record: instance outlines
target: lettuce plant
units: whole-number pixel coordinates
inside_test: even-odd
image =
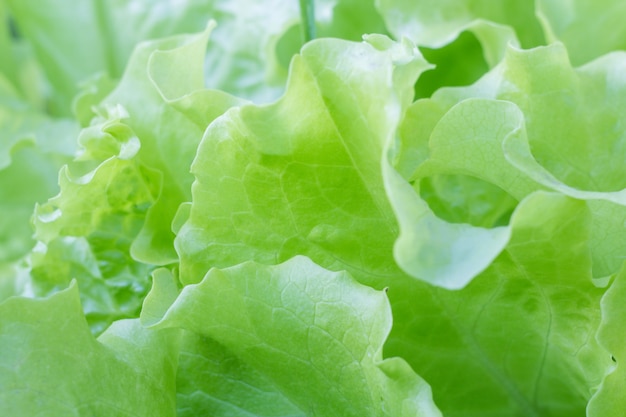
[[[618,23],[626,17],[626,9],[616,0],[408,1],[404,0],[194,1],[0,0],[0,295],[0,411],[9,416],[202,416],[315,417],[621,416],[626,405],[624,330],[626,234],[626,55]]]

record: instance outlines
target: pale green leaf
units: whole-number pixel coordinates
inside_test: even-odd
[[[363,44],[330,39],[311,42],[294,58],[287,94],[270,106],[246,106],[232,109],[210,125],[199,148],[192,170],[196,177],[189,217],[180,229],[176,241],[181,260],[181,280],[185,283],[198,282],[211,266],[229,266],[248,260],[276,263],[304,253],[323,266],[358,271],[357,277],[365,282],[399,272],[392,257],[391,247],[396,237],[397,227],[382,180],[381,162],[386,142],[392,139],[403,110],[411,101],[414,78],[428,66],[409,42],[395,43],[383,36],[371,36]]]
[[[614,70],[623,66],[625,61],[622,54],[612,54],[578,69],[571,68],[566,51],[561,43],[526,51],[511,48],[501,64],[471,87],[442,89],[429,100],[418,101],[409,110],[402,127],[400,149],[394,163],[402,175],[419,185],[427,177],[441,175],[466,175],[475,177],[497,186],[518,200],[537,189],[552,189],[573,197],[588,200],[593,213],[592,244],[594,277],[601,278],[616,272],[622,262],[625,245],[623,235],[625,210],[622,188],[624,189],[623,142],[619,127],[622,123],[624,79]]]
[[[446,416],[520,416],[528,417],[553,416],[584,416],[587,403],[606,372],[611,367],[609,355],[594,339],[601,321],[599,303],[604,291],[593,284],[588,244],[591,220],[586,204],[561,195],[539,192],[531,195],[520,203],[511,220],[512,236],[505,249],[488,268],[462,290],[452,291],[427,286],[417,281],[399,282],[388,290],[393,309],[394,327],[386,348],[386,354],[406,357],[412,367],[432,385],[435,400]]]
[[[442,416],[432,401],[429,386],[400,358],[382,360],[382,346],[391,328],[391,311],[384,293],[356,283],[346,272],[329,272],[306,258],[298,257],[276,266],[265,266],[250,262],[222,270],[212,269],[199,284],[186,286],[172,305],[152,328],[182,328],[214,341],[188,340],[189,346],[200,358],[185,358],[199,365],[183,368],[190,375],[178,374],[186,391],[190,380],[198,380],[197,372],[215,378],[226,372],[234,391],[225,392],[210,381],[203,381],[197,389],[204,388],[208,391],[196,394],[198,405],[219,415],[294,415],[392,416],[397,417]],[[265,390],[254,395],[261,403],[255,404],[247,394],[251,388],[237,383],[237,379]],[[230,369],[222,368],[219,357],[231,363]],[[235,411],[242,407],[255,407],[244,411]],[[160,303],[156,295],[150,302]],[[279,397],[277,402],[271,402],[274,396]]]
[[[546,38],[550,42],[561,41],[566,45],[572,61],[576,65],[581,65],[612,51],[623,50],[626,46],[625,36],[626,32],[622,23],[626,17],[626,4],[619,0],[571,0],[567,1],[553,0],[536,0],[536,13],[542,25]]]
[[[152,416],[175,416],[175,390],[174,379],[178,353],[176,331],[169,330],[159,331],[146,330],[135,320],[115,322],[97,341],[91,334],[83,315],[76,285],[43,299],[13,297],[0,304],[0,409],[11,415],[55,416],[122,416],[127,417],[148,414]]]

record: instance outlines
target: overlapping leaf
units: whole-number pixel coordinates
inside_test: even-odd
[[[96,340],[92,335],[86,322],[80,304],[77,285],[73,284],[69,288],[44,299],[10,298],[0,305],[0,409],[11,415],[68,416],[134,416],[146,413],[155,416],[176,416],[174,379],[177,363],[177,342],[176,331],[168,330],[154,331],[144,329],[137,319],[117,322]]]
[[[420,46],[434,47],[440,47],[449,43],[457,37],[464,30],[476,31],[476,35],[480,38],[486,36],[494,40],[496,36],[500,37],[500,41],[506,41],[508,37],[507,31],[503,26],[508,26],[515,31],[525,47],[532,47],[542,43],[543,38],[539,22],[534,15],[534,5],[532,1],[507,0],[496,3],[486,0],[473,1],[463,0],[429,1],[413,2],[408,0],[378,0],[377,5],[390,31],[396,36],[408,36]]]
[[[127,72],[118,86],[96,110],[98,115],[81,133],[79,139],[81,150],[75,161],[60,173],[61,193],[37,209],[35,220],[37,238],[44,244],[33,255],[33,275],[39,287],[48,291],[67,285],[70,279],[77,278],[81,284],[84,305],[94,329],[103,330],[113,319],[136,316],[147,291],[151,264],[162,265],[177,261],[172,242],[171,223],[179,204],[189,199],[191,177],[189,167],[202,133],[210,121],[237,100],[224,93],[203,89],[203,54],[211,27],[201,33],[142,44],[133,56]]]
[[[51,109],[55,114],[69,114],[73,97],[79,92],[79,84],[104,71],[110,78],[120,78],[135,45],[145,40],[202,30],[208,20],[214,19],[220,22],[213,38],[213,45],[206,55],[207,68],[206,77],[210,87],[256,101],[267,101],[277,98],[283,91],[289,59],[302,45],[299,28],[299,14],[297,2],[282,0],[261,3],[248,0],[187,0],[176,2],[167,1],[119,0],[105,4],[98,0],[62,2],[56,0],[36,1],[18,1],[8,0],[8,9],[21,33],[32,45],[54,92],[49,98]],[[324,0],[317,2],[317,20],[321,35],[358,40],[363,33],[384,32],[382,20],[373,6],[373,0],[356,3],[352,0]]]
[[[30,219],[36,203],[44,201],[59,190],[56,181],[57,173],[62,164],[70,160],[76,147],[73,142],[78,130],[77,125],[69,120],[54,120],[42,114],[31,104],[26,101],[9,81],[0,74],[0,209],[2,214],[0,218],[0,263],[15,261],[26,254],[34,244]]]
[[[389,30],[396,39],[407,37],[419,46],[427,60],[436,65],[435,70],[428,72],[418,80],[416,87],[417,97],[429,97],[433,92],[442,87],[471,84],[501,61],[508,44],[519,46],[520,42],[525,47],[532,47],[543,43],[543,37],[539,22],[534,15],[533,1],[506,0],[497,2],[487,1],[449,0],[439,1],[378,0],[377,7]]]
[[[386,353],[407,358],[415,370],[432,384],[435,399],[445,415],[466,416],[482,415],[507,416],[564,416],[584,415],[587,402],[611,365],[609,354],[594,340],[600,321],[599,301],[604,291],[594,286],[590,273],[591,265],[588,245],[591,220],[586,204],[557,194],[534,193],[522,201],[511,219],[512,236],[504,251],[462,291],[448,291],[409,281],[390,287],[389,294],[394,310],[394,327]]]
[[[325,270],[303,257],[298,257],[276,266],[266,266],[250,262],[222,270],[212,269],[199,284],[186,286],[170,307],[170,301],[173,287],[167,275],[155,276],[155,294],[148,297],[145,308],[150,314],[143,319],[154,328],[180,327],[197,335],[188,337],[183,345],[184,366],[178,376],[182,390],[182,407],[184,412],[197,415],[202,410],[216,416],[306,416],[327,415],[364,416],[442,416],[432,401],[429,386],[415,374],[401,358],[382,359],[382,345],[391,327],[391,314],[385,294],[357,283],[345,272],[336,273]],[[214,378],[225,379],[228,386],[219,386]],[[157,313],[160,308],[165,310],[161,319]]]
[[[375,34],[362,43],[325,39],[312,42],[286,67],[302,43],[295,2],[208,1],[160,2],[70,2],[74,5],[10,1],[0,8],[0,170],[0,310],[0,408],[14,414],[122,415],[311,416],[315,415],[438,416],[425,377],[441,410],[449,416],[618,416],[623,395],[623,330],[620,326],[626,215],[624,133],[626,57],[618,51],[576,69],[581,64],[623,45],[615,25],[624,13],[617,1],[467,1],[419,2],[330,0],[316,2],[318,34],[356,40],[365,32],[388,32],[400,42]],[[38,242],[25,262],[15,262],[33,245],[28,219],[34,206],[56,190],[56,170],[74,152],[75,124],[51,119],[45,112],[67,115],[79,81],[89,79],[72,105],[82,130],[76,159],[59,175],[60,194],[39,207],[34,218]],[[210,25],[204,32],[141,43],[122,71],[137,40],[202,28],[210,15],[220,21],[207,50]],[[444,67],[434,78],[415,80],[429,66],[406,36]],[[259,102],[279,97],[289,73],[287,93],[272,105],[246,105],[228,92]],[[176,329],[146,329],[136,321],[118,319],[137,316],[143,302],[143,323]],[[517,49],[516,37],[527,48],[544,40],[564,42],[529,50]],[[491,67],[487,74],[468,88],[439,88],[467,84]],[[16,294],[48,294],[46,298],[6,298]],[[42,65],[49,86],[41,85],[36,66]],[[155,286],[144,302],[152,272]]]
[[[276,103],[267,107],[245,106],[231,110],[211,124],[200,146],[192,168],[197,180],[193,189],[194,199],[187,222],[182,226],[176,241],[181,258],[181,278],[185,283],[198,282],[209,267],[233,265],[248,260],[275,263],[303,253],[325,266],[362,271],[358,278],[371,283],[374,276],[397,273],[391,250],[397,228],[382,182],[381,162],[386,141],[391,140],[403,109],[410,102],[415,76],[427,66],[410,43],[394,44],[388,38],[376,36],[361,44],[335,40],[320,40],[309,44],[293,61],[289,88],[286,95]]]
[[[535,0],[536,13],[540,20],[548,42],[562,41],[566,46],[574,65],[581,65],[612,51],[622,50],[626,47],[624,27],[620,24],[626,16],[626,5],[618,0],[604,0],[600,1],[582,0],[563,1],[553,0]]]
[[[518,200],[534,190],[553,189],[576,198],[588,200],[593,213],[592,242],[594,278],[602,278],[615,272],[621,264],[625,245],[623,237],[624,202],[620,190],[626,185],[623,181],[623,150],[620,126],[622,118],[624,80],[619,76],[613,76],[613,69],[624,65],[624,57],[620,54],[611,55],[579,69],[572,69],[562,44],[525,51],[510,49],[504,62],[471,87],[439,90],[431,100],[417,101],[410,110],[401,131],[403,147],[396,161],[399,172],[418,185],[425,179],[445,175],[470,175],[497,186]]]

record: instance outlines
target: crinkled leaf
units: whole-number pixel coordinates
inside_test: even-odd
[[[439,88],[453,86],[471,84],[502,60],[508,45],[519,45],[518,38],[525,47],[535,46],[544,43],[538,20],[534,16],[533,2],[516,0],[486,1],[451,0],[423,1],[399,0],[377,0],[377,6],[386,23],[389,30],[397,39],[407,37],[420,46],[425,58],[437,67],[433,70],[428,72],[418,80],[416,87],[417,98],[428,97]]]
[[[200,407],[217,413],[219,402],[225,403],[219,415],[244,415],[266,410],[256,415],[331,415],[361,416],[441,416],[431,399],[429,387],[399,358],[382,360],[382,346],[391,326],[391,313],[385,294],[356,283],[346,272],[329,272],[306,258],[298,257],[277,266],[266,266],[250,262],[222,270],[212,269],[199,284],[186,286],[174,303],[156,324],[156,328],[179,327],[215,341],[206,341],[201,348],[216,353],[201,354],[199,358],[186,358],[198,362],[198,366],[185,368],[191,375],[179,375],[179,379],[197,379],[196,373],[205,373],[208,365],[215,372],[219,370],[220,358],[226,356],[231,362],[231,368],[227,370],[234,391],[226,394],[208,381],[201,385],[209,391],[197,394],[204,397]],[[256,394],[263,403],[245,405],[251,400],[243,395],[251,389],[233,381],[243,376],[258,389],[265,388],[269,392]],[[226,405],[236,409],[253,405],[256,409],[244,409],[235,414]],[[282,397],[276,404],[268,403],[276,395]],[[277,414],[273,407],[280,407],[281,411]],[[156,296],[151,302],[160,303]],[[216,363],[207,364],[210,358]],[[184,388],[190,382],[182,382]]]
[[[276,104],[260,107],[250,105],[233,109],[211,124],[199,148],[192,170],[197,179],[193,189],[193,201],[187,222],[180,229],[176,242],[181,258],[181,280],[186,283],[198,282],[209,267],[233,265],[248,260],[275,263],[303,253],[326,267],[360,270],[359,279],[371,281],[376,276],[398,273],[390,250],[397,228],[382,182],[381,163],[383,146],[393,135],[403,108],[410,102],[415,76],[427,66],[410,43],[397,44],[382,36],[373,36],[365,44],[335,40],[319,40],[309,43],[293,61],[288,92]]]
[[[80,138],[88,153],[94,158],[110,156],[95,169],[81,176],[74,175],[64,166],[59,175],[60,193],[37,208],[35,218],[36,238],[41,242],[32,256],[32,274],[38,293],[43,294],[67,286],[71,279],[78,279],[82,289],[81,295],[89,321],[95,331],[101,331],[112,321],[119,318],[137,316],[143,298],[149,288],[149,266],[134,261],[130,255],[131,244],[143,225],[147,209],[158,196],[160,176],[132,160],[139,148],[139,141],[132,131],[113,114],[110,119],[84,130]]]
[[[399,282],[388,290],[394,310],[394,326],[385,354],[398,355],[408,359],[413,368],[432,385],[435,400],[446,416],[565,416],[583,415],[588,401],[610,365],[609,354],[597,344],[595,337],[600,321],[599,302],[604,290],[595,287],[590,276],[591,264],[588,245],[591,220],[586,204],[559,194],[533,193],[519,204],[511,220],[512,236],[506,248],[487,269],[462,290],[448,291],[424,285],[417,281]]]
[[[418,184],[428,177],[442,175],[470,175],[495,185],[518,200],[538,189],[553,189],[576,198],[588,200],[593,214],[592,241],[594,277],[600,278],[615,272],[621,264],[624,250],[624,204],[621,190],[624,186],[622,138],[618,126],[622,124],[623,80],[613,71],[626,62],[621,54],[613,54],[579,69],[572,68],[562,45],[557,44],[522,52],[511,47],[504,62],[471,87],[442,89],[429,100],[418,101],[409,110],[401,131],[401,146],[394,164],[403,176]]]
[[[390,201],[398,219],[400,232],[394,246],[394,256],[399,266],[407,273],[415,277],[445,288],[454,289],[463,288],[478,274],[488,267],[494,259],[505,247],[510,237],[511,229],[505,226],[487,227],[475,226],[470,223],[466,215],[467,222],[453,223],[443,220],[434,213],[423,198],[419,194],[391,165],[388,161],[383,161],[383,171]],[[486,214],[490,216],[498,205],[490,204],[486,209]]]
[[[0,304],[0,409],[11,415],[66,416],[133,416],[147,414],[154,416],[175,416],[175,390],[174,379],[178,356],[176,330],[145,330],[136,319],[117,322],[96,340],[91,334],[83,315],[76,284],[71,287],[44,299],[11,298]]]
[[[102,107],[122,106],[129,116],[125,122],[136,134],[140,148],[132,163],[145,166],[160,176],[160,189],[153,203],[148,209],[143,226],[132,246],[133,257],[144,262],[163,265],[178,260],[173,245],[174,236],[171,230],[171,222],[180,204],[190,199],[190,192],[193,176],[188,172],[203,132],[211,121],[231,106],[240,103],[237,99],[222,92],[204,89],[203,76],[203,59],[207,41],[213,25],[211,23],[202,33],[175,37],[143,44],[138,47],[120,84],[103,102]]]
[[[391,200],[400,224],[400,235],[395,246],[396,259],[401,267],[410,274],[452,288],[461,288],[491,263],[507,244],[511,231],[505,222],[485,222],[488,217],[500,218],[504,211],[507,215],[515,209],[516,201],[536,189],[536,184],[525,178],[508,164],[502,152],[502,141],[513,132],[520,130],[519,109],[510,103],[474,99],[466,100],[444,112],[435,99],[418,101],[408,110],[401,132],[406,143],[398,142],[397,158],[392,158],[399,170],[386,165],[387,182]],[[427,198],[430,183],[446,181],[444,187],[451,187],[450,175],[462,181],[466,189],[462,192],[446,189],[438,190],[435,197]],[[477,207],[469,197],[488,185],[492,191],[489,199],[483,202],[480,218],[472,220],[472,211]],[[452,207],[453,201],[444,197],[446,192],[460,200],[456,209]],[[454,218],[446,221],[448,209],[456,211]],[[413,187],[403,180],[402,175],[411,179]],[[485,181],[470,180],[467,176]],[[419,123],[432,120],[436,123]],[[485,121],[497,120],[494,124]]]
[[[9,0],[9,9],[23,35],[31,42],[55,92],[50,98],[54,113],[68,114],[72,98],[79,90],[79,83],[103,71],[115,79],[121,76],[135,45],[144,40],[201,30],[210,18],[220,23],[214,35],[212,48],[207,51],[207,67],[206,78],[210,87],[256,101],[269,101],[279,96],[283,90],[287,72],[285,64],[301,46],[298,3],[290,0],[275,0],[263,2],[244,0],[230,0],[138,1],[118,0],[104,3],[99,0],[61,2],[57,0],[33,1]],[[316,2],[317,16],[321,36],[333,36],[357,40],[364,33],[384,32],[383,23],[373,6],[373,0],[357,2],[353,0],[324,0]]]
[[[203,89],[202,70],[203,54],[210,28],[204,32],[142,44],[133,56],[124,79],[96,110],[97,116],[79,135],[80,149],[76,159],[59,173],[60,193],[38,208],[35,217],[36,237],[43,244],[33,256],[33,276],[41,294],[66,285],[71,278],[78,279],[83,289],[81,294],[91,326],[97,333],[115,319],[136,316],[148,287],[151,264],[167,264],[178,259],[173,249],[171,223],[179,204],[187,200],[192,178],[189,167],[202,133],[207,124],[236,100],[228,95]],[[59,267],[65,274],[54,274]],[[88,260],[91,267],[81,267]]]
[[[306,254],[324,266],[357,271],[359,279],[380,285],[381,277],[399,274],[390,250],[398,234],[392,206],[400,224],[400,241],[396,244],[395,259],[405,271],[415,277],[449,288],[460,288],[488,266],[506,244],[509,234],[506,228],[491,229],[443,222],[432,213],[411,187],[386,160],[395,153],[394,141],[395,127],[410,99],[415,76],[427,67],[408,43],[396,44],[383,37],[371,37],[372,44],[352,44],[334,40],[311,42],[294,61],[288,93],[278,103],[264,107],[246,106],[232,110],[211,124],[202,142],[192,168],[197,180],[188,221],[181,228],[176,241],[181,257],[181,280],[195,283],[210,266],[228,266],[250,259],[274,263],[298,254]]]
[[[43,115],[20,97],[17,91],[0,75],[0,263],[16,260],[27,253],[34,243],[30,220],[35,204],[44,201],[58,191],[56,180],[57,173],[61,165],[70,159],[76,146],[71,142],[78,130],[75,124],[67,120],[53,120]]]
[[[207,79],[209,87],[217,88],[238,96],[257,102],[268,102],[278,98],[284,90],[288,72],[288,65],[292,56],[299,51],[303,43],[298,2],[290,0],[273,0],[261,2],[253,0],[214,0],[212,16],[219,24],[212,37],[212,45],[207,52]],[[359,41],[364,33],[384,33],[385,29],[381,18],[375,9],[373,0],[358,1],[354,0],[316,0],[314,4],[317,31],[319,37],[333,37]]]
[[[368,36],[366,44],[321,39],[305,46],[301,56],[294,58],[288,91],[281,100],[268,106],[245,105],[227,94],[268,102],[282,93],[291,56],[302,46],[296,3],[292,1],[0,1],[0,301],[15,294],[54,294],[45,299],[11,298],[0,304],[0,409],[18,415],[220,415],[269,417],[319,415],[437,415],[429,389],[404,360],[432,383],[436,399],[448,416],[619,416],[622,382],[619,316],[622,272],[605,291],[626,255],[623,144],[623,53],[610,54],[581,68],[571,67],[620,46],[622,7],[614,1],[379,1],[375,4],[389,28],[385,29],[372,1],[316,0],[318,35],[357,39],[365,32],[388,32],[399,39],[405,34],[441,67],[430,79],[416,76],[427,67],[408,39],[397,44],[381,36]],[[37,244],[26,261],[14,262],[32,245],[28,223],[33,204],[49,197],[56,186],[56,168],[74,151],[75,134],[58,127],[42,111],[68,115],[70,99],[82,130],[77,159],[61,172],[61,193],[37,209]],[[114,78],[119,76],[137,40],[202,28],[210,16],[220,21],[206,50],[209,29],[200,34],[141,43],[117,89]],[[276,265],[301,253],[333,271],[346,270],[357,280],[388,291],[395,319],[385,352],[405,358],[382,360],[381,348],[392,326],[385,294],[357,284],[344,272],[330,272],[301,257]],[[143,302],[142,320],[186,329],[144,330],[135,320],[115,322],[96,342],[87,326],[99,334],[117,318],[136,317],[153,273],[154,288]],[[543,42],[535,8],[548,40],[564,41],[524,52],[506,45],[518,38],[525,47]],[[173,230],[182,259],[181,280],[188,285],[180,295]],[[44,65],[49,84],[43,88],[36,66]],[[478,83],[466,88],[439,88],[467,84],[492,67]],[[79,282],[81,305],[75,288],[64,290],[72,278]],[[188,173],[204,130],[210,124],[193,167]],[[413,93],[432,97],[409,106]],[[16,32],[3,13],[5,9],[18,21]],[[209,267],[231,267],[212,271],[202,280]],[[205,90],[205,83],[227,92]],[[183,333],[180,357],[176,338]]]

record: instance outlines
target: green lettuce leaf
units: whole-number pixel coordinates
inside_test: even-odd
[[[407,36],[420,46],[440,47],[451,42],[462,32],[466,30],[476,31],[476,35],[480,38],[487,36],[491,38],[501,37],[500,42],[518,37],[525,48],[533,47],[543,43],[543,36],[539,22],[534,15],[534,5],[532,1],[504,0],[497,3],[487,0],[460,0],[426,1],[415,2],[408,0],[377,0],[377,5],[391,33],[396,37]],[[517,36],[510,37],[510,29],[506,29],[504,26],[514,29]]]
[[[567,416],[584,415],[587,403],[612,363],[608,354],[595,339],[601,317],[598,306],[604,290],[593,285],[588,243],[591,223],[590,213],[585,203],[554,193],[532,193],[520,203],[511,220],[512,236],[504,251],[487,268],[462,290],[450,291],[425,285],[417,281],[403,281],[389,287],[389,295],[393,308],[394,326],[385,350],[385,355],[399,355],[407,359],[413,368],[432,385],[435,400],[446,416]]]
[[[207,42],[213,27],[212,22],[202,33],[148,43],[138,48],[123,79],[113,93],[104,100],[103,105],[123,105],[129,114],[128,124],[137,134],[141,141],[141,148],[137,160],[161,174],[161,190],[158,198],[148,210],[145,223],[132,248],[133,256],[145,262],[162,265],[176,261],[178,257],[174,250],[173,242],[174,238],[170,224],[180,204],[191,199],[190,191],[193,177],[188,171],[203,133],[212,120],[241,101],[221,91],[204,89],[203,60]]]
[[[463,227],[467,222],[496,230],[502,214],[513,213],[507,225],[512,234],[504,251],[460,293],[399,285],[397,296],[389,289],[396,320],[387,353],[407,357],[414,368],[431,383],[443,412],[453,415],[583,415],[588,402],[606,372],[612,368],[608,353],[594,340],[600,323],[599,304],[602,280],[592,281],[589,271],[598,279],[616,271],[623,259],[623,216],[620,135],[618,131],[621,81],[611,73],[623,61],[621,55],[608,56],[580,69],[573,69],[561,44],[525,51],[510,49],[503,63],[470,88],[440,89],[431,99],[418,101],[409,109],[400,133],[399,149],[392,159],[398,172],[413,183],[414,195],[405,187],[405,196],[420,196],[429,206],[416,219],[434,209],[439,217]],[[427,246],[433,243],[423,235],[424,228],[412,228],[410,219],[405,229]],[[579,200],[575,201],[533,192],[549,188]],[[476,196],[491,188],[489,198],[480,198],[481,210],[476,216]],[[474,387],[478,391],[449,389],[458,384]],[[440,371],[456,361],[454,375]],[[437,327],[424,320],[420,317],[437,318]],[[468,376],[465,385],[458,375]],[[410,238],[404,246],[413,248]],[[545,329],[544,337],[536,331]]]
[[[265,263],[278,263],[299,254],[307,255],[322,266],[354,271],[357,279],[366,282],[398,273],[391,250],[397,231],[397,225],[387,199],[381,172],[382,149],[392,137],[403,110],[410,103],[415,76],[428,66],[409,42],[397,44],[382,36],[372,36],[362,44],[330,39],[311,42],[294,58],[287,94],[270,106],[244,106],[232,109],[209,125],[192,166],[196,181],[193,187],[193,202],[176,238],[176,246],[181,257],[181,280],[185,283],[198,282],[209,268],[230,266],[249,260]]]
[[[568,1],[550,0],[536,0],[536,13],[542,25],[547,41],[552,42],[559,41],[565,44],[574,65],[581,65],[612,51],[622,50],[626,47],[625,30],[621,23],[626,16],[626,4],[618,0],[572,0]]]
[[[502,60],[508,45],[533,47],[544,43],[542,30],[538,20],[534,14],[534,1],[504,0],[496,2],[488,0],[454,0],[422,1],[400,0],[377,0],[377,6],[391,34],[397,39],[407,37],[418,45],[427,60],[436,66],[434,70],[427,72],[418,81],[416,88],[416,98],[428,97],[439,88],[460,85],[468,85],[474,82]]]
[[[161,177],[158,196],[145,215],[145,222],[132,247],[132,257],[147,263],[162,265],[177,261],[178,257],[174,250],[173,243],[174,236],[170,224],[180,204],[191,199],[190,191],[193,177],[188,171],[203,133],[210,122],[230,107],[242,103],[239,99],[217,90],[208,90],[204,87],[203,70],[203,58],[214,23],[210,23],[202,33],[186,35],[145,43],[138,47],[129,64],[127,71],[118,86],[101,104],[102,108],[122,106],[128,114],[127,124],[139,138],[140,148],[133,161],[154,171]]]
[[[194,332],[183,331],[177,378],[177,417],[194,417],[200,415],[239,417],[257,416],[270,417],[306,417],[305,413],[293,404],[289,400],[264,374],[241,360],[228,349],[211,339]]]
[[[609,370],[599,389],[589,402],[586,416],[593,417],[607,416],[608,417],[619,416],[625,401],[624,394],[626,387],[626,381],[623,361],[626,354],[623,341],[624,337],[624,329],[625,315],[623,307],[623,301],[626,289],[625,281],[626,269],[622,268],[601,300],[602,322],[597,336],[599,343],[611,353],[611,358],[615,363],[614,368]]]
[[[592,236],[593,272],[595,278],[606,277],[616,272],[621,265],[626,247],[623,233],[625,216],[623,194],[624,183],[623,154],[620,126],[624,84],[620,77],[612,76],[614,68],[624,65],[623,54],[610,55],[577,69],[571,68],[563,45],[555,44],[526,51],[510,48],[503,63],[472,86],[439,90],[431,99],[418,101],[409,109],[403,125],[400,129],[401,140],[394,164],[404,177],[414,183],[417,190],[424,181],[428,182],[439,176],[460,175],[475,177],[498,187],[518,201],[535,190],[552,189],[572,197],[589,201],[593,216]]]
[[[551,75],[546,48],[529,51],[510,50],[506,60],[473,87],[441,90],[430,100],[418,101],[407,110],[396,141],[397,120],[369,100],[382,100],[388,80],[369,88],[377,73],[356,59],[389,51],[396,57],[394,75],[385,77],[396,81],[398,107],[408,104],[415,73],[402,72],[405,59],[386,40],[370,37],[380,49],[369,49],[368,44],[343,44],[343,55],[349,46],[360,52],[349,61],[353,69],[318,64],[314,59],[322,50],[329,63],[330,41],[311,42],[294,61],[288,91],[278,103],[266,107],[247,106],[230,110],[208,128],[192,168],[196,177],[191,206],[186,206],[176,244],[181,256],[181,280],[185,283],[198,282],[203,271],[213,266],[230,266],[252,258],[263,263],[277,263],[296,254],[306,254],[328,269],[350,271],[356,279],[379,288],[388,286],[395,323],[388,345],[390,354],[401,356],[436,385],[435,397],[451,415],[579,415],[609,366],[607,353],[593,340],[601,319],[598,307],[603,290],[592,284],[590,250],[597,257],[591,233],[597,233],[595,205],[556,194],[535,193],[545,187],[512,163],[505,144],[526,134],[550,119],[532,118],[533,124],[524,125],[526,108],[511,99],[533,94],[532,82],[517,96],[501,78],[527,80],[534,75]],[[461,201],[445,221],[427,205],[436,200],[444,208],[456,197]],[[535,72],[515,55],[534,55],[544,65]],[[403,271],[444,288],[438,289],[407,277]],[[465,207],[478,200],[484,205],[474,214]],[[429,182],[432,197],[422,195],[422,179]],[[462,195],[449,190],[449,186],[460,183],[465,188]],[[379,219],[390,219],[394,213],[399,224],[393,228]],[[562,87],[568,80],[544,81],[547,86]],[[510,101],[496,100],[499,88],[506,88],[501,94]],[[463,376],[467,389],[459,390],[459,374]],[[555,68],[562,68],[557,55],[553,57]],[[549,156],[549,162],[558,167],[559,159]],[[360,68],[367,68],[369,74],[358,76]],[[545,103],[544,114],[552,109]]]
[[[157,265],[165,265],[178,261],[173,246],[172,220],[180,203],[189,200],[192,178],[189,168],[202,133],[211,120],[238,101],[225,93],[203,89],[203,58],[211,26],[202,33],[143,43],[138,47],[122,80],[111,94],[94,109],[96,115],[79,136],[80,149],[74,161],[60,172],[60,193],[37,208],[34,220],[39,246],[32,256],[32,273],[39,295],[65,287],[74,278],[80,282],[82,299],[90,324],[97,333],[117,319],[137,316],[143,299],[149,288],[150,271]]]
[[[99,0],[60,2],[56,0],[35,1],[7,0],[8,11],[15,21],[22,36],[30,42],[54,92],[49,97],[51,112],[68,116],[72,100],[79,91],[79,84],[104,71],[110,78],[119,78],[123,73],[135,46],[142,41],[178,34],[199,32],[211,18],[220,21],[213,38],[213,46],[206,53],[207,71],[205,75],[209,86],[247,99],[266,102],[277,98],[283,91],[287,73],[287,65],[291,57],[301,46],[298,4],[290,0],[274,0],[270,4],[247,0],[229,0],[139,1],[117,0],[105,4]],[[351,0],[324,0],[316,2],[319,35],[358,40],[363,33],[384,33],[384,25],[371,0],[358,2]]]
[[[73,140],[78,131],[76,124],[68,120],[55,120],[46,116],[25,100],[12,84],[0,74],[0,263],[15,261],[25,255],[33,246],[35,242],[32,237],[33,231],[30,224],[30,219],[36,203],[42,202],[58,191],[56,176],[61,165],[69,161],[76,147]]]
[[[97,157],[110,156],[95,169],[83,175],[73,175],[67,167],[61,170],[59,177],[60,193],[37,208],[34,221],[39,244],[31,255],[32,275],[38,294],[46,294],[67,286],[70,280],[77,279],[81,288],[81,295],[89,322],[97,332],[104,330],[114,319],[137,316],[143,298],[148,291],[150,266],[134,261],[130,255],[130,246],[143,225],[147,209],[158,196],[160,176],[132,160],[140,147],[138,138],[120,119],[122,115],[112,112],[107,119],[82,131],[80,139],[90,152]]]
[[[157,294],[147,299],[146,308],[151,313],[143,320],[153,328],[181,328],[199,335],[187,339],[182,352],[190,363],[179,372],[179,385],[184,388],[183,408],[197,407],[214,415],[279,415],[408,416],[442,416],[432,401],[429,386],[400,358],[382,359],[382,345],[391,327],[391,312],[385,294],[357,283],[345,272],[329,272],[306,258],[298,257],[276,266],[266,266],[249,262],[224,270],[212,269],[199,284],[186,286],[159,320],[156,311],[168,305],[174,286],[165,274],[154,280],[156,285],[164,284],[164,289],[155,288]],[[232,391],[217,386],[211,379],[225,374]],[[197,415],[197,408],[186,412]],[[190,385],[196,392],[188,393]]]
[[[0,409],[11,415],[66,416],[133,416],[147,414],[154,416],[175,416],[175,375],[178,355],[176,330],[145,330],[137,320],[118,321],[96,340],[91,334],[83,314],[76,285],[72,284],[69,288],[44,299],[11,298],[0,304]]]
[[[623,50],[622,5],[613,0],[464,1],[315,0],[314,27],[321,39],[304,44],[297,2],[289,0],[69,1],[0,0],[0,410],[13,415],[302,416],[556,416],[621,416],[624,388],[622,307],[626,254],[625,81],[626,57]]]
[[[194,32],[202,30],[210,16],[207,2],[191,1],[175,3],[164,1],[153,2],[118,0],[109,5],[97,0],[82,1],[76,0],[60,2],[56,0],[36,1],[19,1],[7,0],[8,11],[16,23],[21,35],[30,42],[54,92],[49,97],[50,111],[54,114],[69,115],[72,99],[79,90],[80,83],[101,72],[106,72],[110,77],[117,78],[123,74],[128,59],[137,43],[144,40],[186,32]]]
[[[260,2],[253,0],[217,0],[212,2],[210,16],[217,21],[218,25],[212,37],[212,46],[207,52],[206,78],[209,87],[222,90],[243,98],[257,102],[270,102],[278,98],[284,91],[288,73],[288,67],[292,56],[298,52],[303,45],[302,26],[297,2],[290,0],[273,0],[269,2]],[[374,6],[374,0],[316,0],[314,4],[314,19],[318,37],[331,37],[359,41],[364,33],[385,33],[384,23]]]

